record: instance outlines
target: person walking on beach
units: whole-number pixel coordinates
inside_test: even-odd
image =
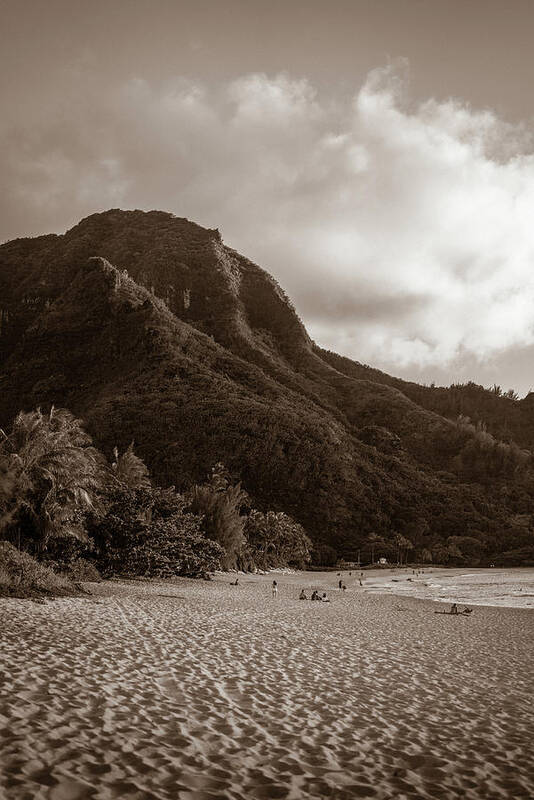
[[[277,581],[275,580],[273,580],[272,585],[272,596],[275,597],[277,596],[278,592],[278,588]]]

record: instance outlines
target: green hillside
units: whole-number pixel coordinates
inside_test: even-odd
[[[312,342],[285,293],[266,272],[222,243],[219,233],[166,213],[113,210],[87,218],[65,234],[12,241],[0,246],[0,426],[7,427],[18,410],[56,404],[83,418],[97,445],[108,455],[116,444],[124,449],[132,439],[157,482],[184,488],[205,477],[214,463],[223,461],[234,477],[240,479],[258,508],[284,510],[301,522],[315,541],[332,544],[340,554],[351,558],[373,532],[391,542],[400,533],[419,551],[443,548],[443,557],[485,562],[499,557],[524,563],[534,554],[532,506],[534,485],[530,447],[534,433],[531,398],[521,401],[473,386],[440,389],[404,382],[319,348]],[[503,553],[522,549],[519,555]]]

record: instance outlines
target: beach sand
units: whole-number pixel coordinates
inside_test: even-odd
[[[337,591],[337,573],[278,575],[279,595],[271,598],[271,576],[240,576],[240,587],[230,586],[231,576],[218,575],[214,581],[112,582],[90,585],[93,597],[60,599],[40,605],[24,600],[0,599],[0,684],[0,797],[19,800],[146,799],[200,800],[333,798],[533,798],[534,786],[531,745],[534,728],[533,698],[534,613],[523,609],[477,608],[471,618],[434,615],[434,602],[364,593],[355,577],[347,578],[347,593]],[[297,600],[302,586],[329,590],[330,605]]]

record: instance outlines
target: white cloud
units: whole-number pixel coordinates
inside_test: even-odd
[[[306,80],[260,74],[246,75],[214,91],[182,78],[156,87],[140,79],[99,92],[87,89],[84,100],[76,90],[57,107],[47,106],[26,130],[4,120],[2,136],[6,161],[3,170],[6,236],[66,227],[80,217],[109,206],[167,209],[221,230],[226,241],[271,271],[287,290],[318,343],[393,371],[438,368],[468,359],[489,360],[508,350],[534,345],[534,226],[530,223],[534,204],[534,159],[528,127],[508,125],[489,110],[477,111],[455,100],[410,105],[403,78],[392,69],[374,70],[350,102],[321,99]]]

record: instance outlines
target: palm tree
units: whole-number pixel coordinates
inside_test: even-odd
[[[132,489],[143,488],[150,488],[151,484],[148,470],[143,460],[133,452],[133,440],[126,451],[120,456],[116,446],[113,451],[114,459],[112,463],[112,469],[115,476],[120,483]]]
[[[204,532],[208,538],[218,542],[226,551],[221,561],[223,569],[233,568],[237,562],[238,556],[244,545],[245,541],[243,531],[246,518],[240,514],[241,509],[248,499],[247,493],[241,488],[241,484],[231,485],[223,464],[217,464],[212,470],[210,481],[206,484],[193,486],[190,495],[190,509],[193,513],[202,515]]]
[[[85,538],[83,527],[77,516],[76,511],[94,508],[94,499],[103,475],[103,459],[95,448],[89,435],[83,430],[81,421],[75,418],[68,410],[52,408],[48,414],[43,414],[40,409],[28,413],[20,412],[15,419],[11,433],[7,435],[2,431],[0,435],[0,470],[10,478],[0,483],[0,530],[10,525],[19,524],[23,516],[30,520],[37,534],[38,550],[44,550],[51,535],[72,535],[81,539]]]
[[[402,534],[396,533],[394,538],[397,548],[397,562],[400,566],[402,564],[403,552],[404,550],[407,557],[407,551],[413,548],[413,543]]]
[[[374,556],[375,554],[375,547],[379,546],[379,547],[384,545],[384,541],[382,537],[375,533],[370,533],[367,538],[367,542],[371,548],[371,564],[374,564],[375,560]]]
[[[427,548],[423,548],[420,555],[422,563],[431,562],[432,560],[432,551]]]

